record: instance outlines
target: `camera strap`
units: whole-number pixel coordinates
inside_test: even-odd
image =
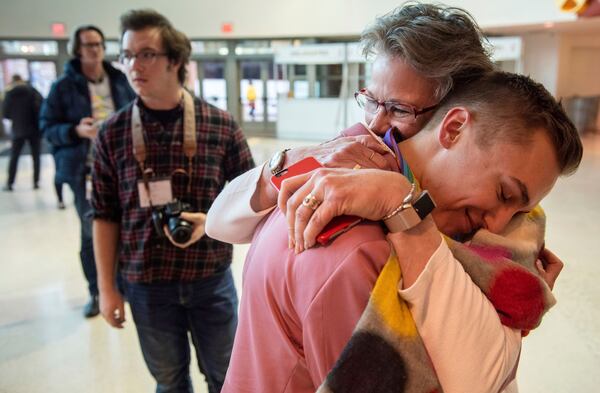
[[[183,119],[183,151],[188,160],[188,170],[187,174],[183,169],[178,169],[174,172],[182,172],[188,175],[187,193],[191,193],[191,184],[193,173],[193,159],[197,151],[196,128],[195,108],[193,97],[186,89],[182,89],[183,93],[183,104],[184,108]],[[154,171],[150,168],[146,168],[145,164],[147,155],[145,140],[145,134],[142,123],[138,104],[139,96],[135,101],[132,108],[131,129],[133,145],[133,154],[141,170],[144,186],[150,196],[149,178],[147,177]],[[152,202],[150,199],[150,204],[152,207]]]

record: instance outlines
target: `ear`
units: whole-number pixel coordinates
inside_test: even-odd
[[[447,149],[451,148],[457,141],[466,126],[470,123],[471,119],[470,112],[465,107],[454,107],[447,112],[440,125],[440,131],[438,136],[440,144]]]
[[[180,66],[182,66],[181,63],[182,62],[176,62],[172,60],[169,60],[168,65],[168,70],[172,70],[174,69],[177,74],[178,71]]]

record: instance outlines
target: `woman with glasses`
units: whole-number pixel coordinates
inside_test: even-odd
[[[475,74],[492,70],[493,66],[483,42],[483,36],[469,14],[461,9],[428,4],[408,3],[380,18],[364,31],[361,39],[365,55],[374,59],[369,85],[355,93],[356,102],[365,110],[365,124],[376,134],[381,136],[392,127],[396,128],[405,139],[417,133],[428,120],[436,106],[454,85]],[[355,128],[351,127],[334,140],[315,146],[287,149],[276,153],[270,161],[239,177],[229,184],[213,204],[207,220],[207,234],[221,240],[236,243],[250,243],[256,226],[276,205],[277,193],[270,184],[272,174],[307,156],[314,156],[324,167],[339,167],[352,168],[358,165],[365,168],[394,169],[393,161],[384,155],[387,150],[372,137],[353,135]]]

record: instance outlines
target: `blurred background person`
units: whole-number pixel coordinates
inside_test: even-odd
[[[16,74],[12,76],[12,87],[6,94],[3,106],[3,117],[11,121],[11,134],[12,144],[8,172],[7,184],[3,187],[5,191],[12,191],[17,171],[19,157],[25,142],[28,142],[33,162],[34,173],[33,174],[33,188],[38,189],[40,170],[40,145],[41,135],[38,126],[38,119],[42,96],[37,90],[24,81],[20,75]]]
[[[246,96],[250,110],[249,109],[249,114],[252,119],[255,117],[256,101],[257,94],[256,89],[251,79],[249,79],[247,88],[246,92]]]
[[[57,198],[58,202],[58,208],[62,210],[66,207],[64,202],[63,191],[63,182],[61,182],[59,176],[58,178],[55,171],[54,185]]]
[[[69,185],[74,195],[75,205],[81,224],[81,245],[80,256],[84,274],[88,283],[90,298],[83,311],[85,317],[93,317],[99,314],[97,278],[93,249],[91,229],[91,210],[86,194],[86,177],[90,173],[92,140],[96,137],[100,123],[115,111],[123,107],[135,97],[129,85],[126,76],[104,59],[105,43],[104,35],[98,27],[91,25],[85,25],[75,30],[72,41],[72,54],[74,58],[65,65],[64,74],[52,86],[47,98],[43,103],[40,115],[40,125],[43,133],[52,146],[56,164],[56,175],[55,182],[63,182]]]

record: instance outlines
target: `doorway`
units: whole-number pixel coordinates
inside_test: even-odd
[[[278,114],[278,101],[280,96],[287,96],[289,89],[289,81],[284,79],[282,66],[274,64],[273,60],[255,59],[246,59],[238,61],[239,88],[240,96],[239,98],[241,126],[246,134],[270,136],[275,136],[276,122]]]

